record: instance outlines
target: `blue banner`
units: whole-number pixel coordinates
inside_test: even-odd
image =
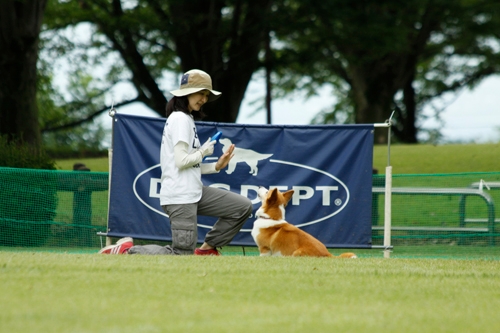
[[[371,242],[373,133],[374,125],[314,125],[302,126],[280,125],[251,125],[198,122],[197,127],[200,142],[204,142],[218,131],[222,131],[222,137],[214,152],[205,162],[215,161],[222,153],[223,145],[236,144],[235,155],[226,169],[217,174],[202,175],[204,185],[223,188],[248,197],[254,203],[254,214],[261,205],[256,192],[259,186],[270,188],[276,187],[282,191],[294,189],[294,194],[286,209],[286,220],[316,237],[328,247],[369,247]],[[162,133],[166,119],[116,114],[113,121],[113,146],[108,227],[108,236],[170,241],[171,236],[169,220],[159,204],[160,176],[159,156]],[[255,245],[250,233],[255,219],[253,214],[233,241],[232,245]],[[198,220],[199,242],[203,242],[205,236],[217,219],[201,216]]]

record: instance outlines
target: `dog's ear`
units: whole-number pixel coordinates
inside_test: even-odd
[[[276,203],[278,200],[278,189],[276,188],[274,188],[268,192],[267,200],[266,201],[268,205],[272,205]]]
[[[284,205],[286,206],[292,197],[294,192],[294,190],[290,190],[288,191],[283,193],[283,194],[285,201]]]

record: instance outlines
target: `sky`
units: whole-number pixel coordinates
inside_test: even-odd
[[[440,114],[444,125],[441,131],[443,135],[443,142],[474,142],[479,143],[500,142],[500,76],[493,76],[486,79],[472,90],[464,90],[457,95],[447,96],[435,104],[440,107],[446,105],[445,110]],[[282,100],[273,100],[272,105],[272,124],[307,125],[322,108],[332,104],[334,100],[329,90],[325,89],[317,96],[307,99],[300,95]],[[263,98],[265,94],[264,82],[258,78],[252,80],[247,90],[237,121],[241,124],[266,124],[266,114],[264,110],[255,113],[256,106],[251,103],[259,98]],[[140,103],[135,103],[116,110],[120,113],[157,117],[155,113]],[[121,95],[133,95],[132,88],[122,87],[115,95],[118,102]],[[440,124],[431,118],[422,124],[425,128],[437,128]],[[165,90],[177,89],[174,77],[169,79],[165,85],[172,85],[171,87],[163,86]],[[100,121],[110,126],[111,120],[107,114],[100,117]],[[423,111],[427,115],[432,115],[433,110],[429,107]]]

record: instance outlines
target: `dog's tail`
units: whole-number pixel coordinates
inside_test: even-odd
[[[337,256],[333,256],[333,257],[340,258],[358,258],[357,255],[351,252],[346,252],[348,253],[343,253]]]

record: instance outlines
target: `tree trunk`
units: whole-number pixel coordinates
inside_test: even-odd
[[[355,107],[355,123],[360,124],[369,124],[382,123],[390,117],[391,113],[392,98],[395,92],[392,86],[393,80],[387,78],[381,79],[384,75],[371,77],[366,73],[370,73],[361,67],[359,68],[352,68],[351,75],[351,94]],[[376,128],[374,135],[374,144],[385,144],[388,140],[388,132],[386,128]]]
[[[177,53],[181,60],[181,65],[184,72],[194,68],[203,70],[211,75],[214,89],[222,92],[222,96],[216,101],[203,107],[208,116],[205,120],[219,122],[235,122],[238,116],[239,109],[252,75],[259,67],[258,55],[263,46],[266,29],[266,20],[271,0],[236,1],[235,3],[230,27],[225,28],[221,26],[222,21],[221,14],[225,1],[209,0],[199,0],[197,1],[172,1],[170,8],[173,24],[177,29],[174,37]],[[225,36],[220,33],[226,29],[232,29]]]
[[[414,76],[412,76],[405,85],[403,92],[403,100],[405,108],[405,112],[398,115],[398,122],[401,122],[401,132],[399,126],[398,126],[393,130],[398,139],[406,143],[417,143],[417,129],[415,125],[416,121],[416,113],[417,115],[415,96],[415,91],[412,84],[414,80]]]
[[[28,0],[24,1],[8,0],[1,0],[0,5],[0,129],[0,134],[7,135],[9,141],[16,139],[20,139],[36,148],[41,147],[41,137],[38,120],[38,112],[36,95],[37,87],[37,68],[39,35],[45,8],[47,0]]]

